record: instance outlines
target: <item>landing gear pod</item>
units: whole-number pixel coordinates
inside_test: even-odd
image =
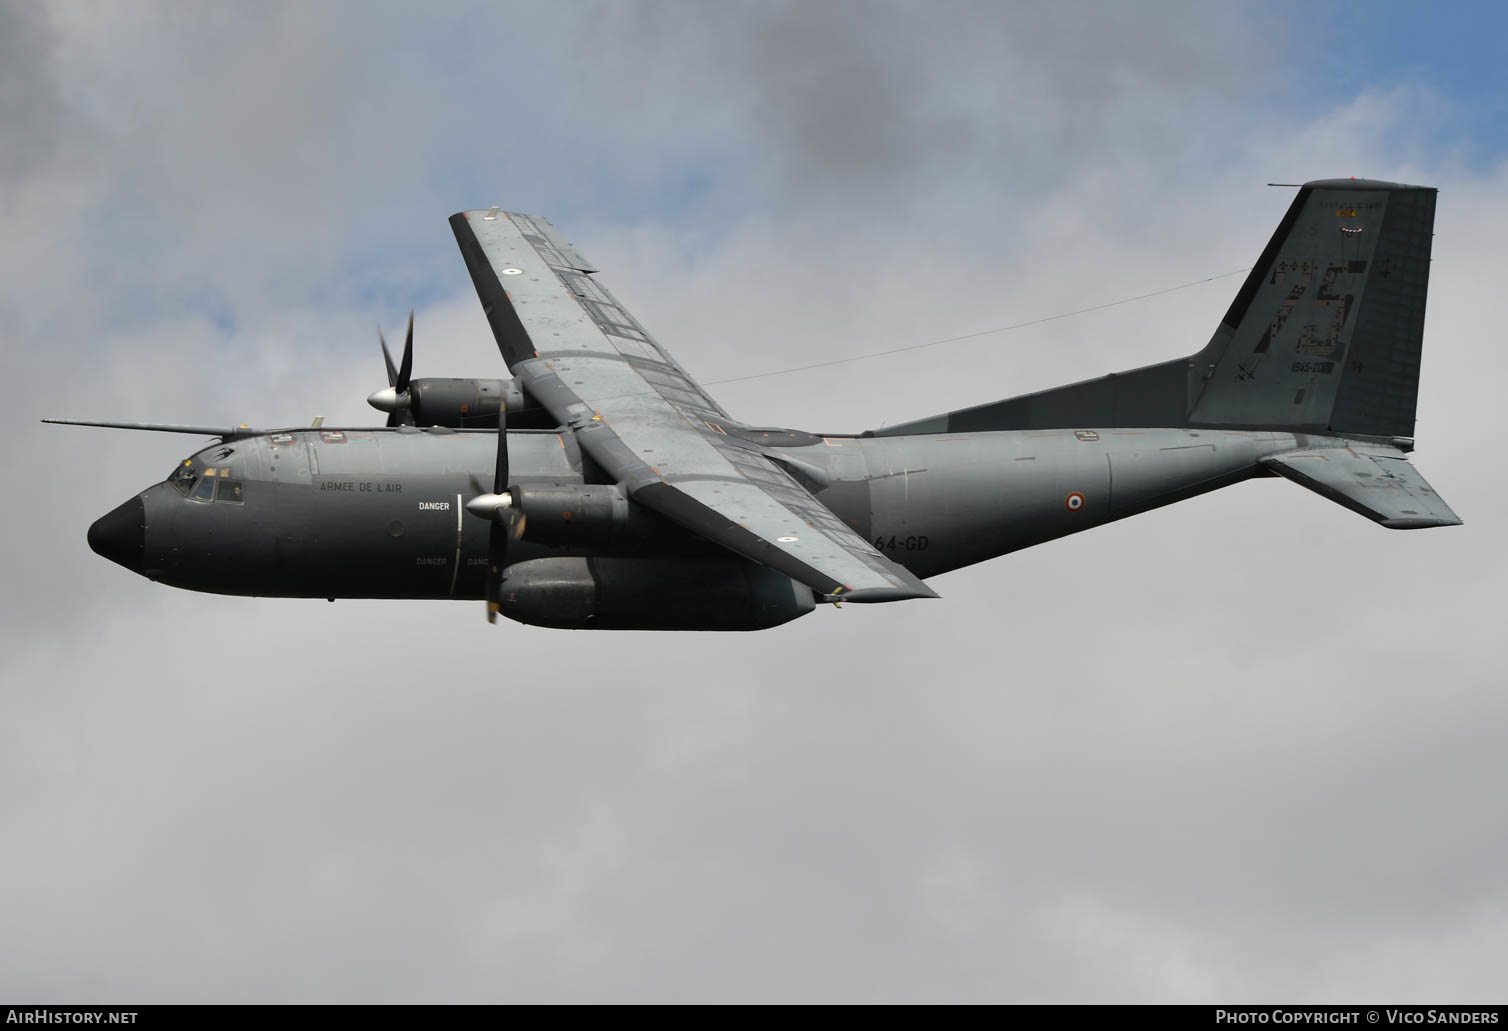
[[[812,590],[771,569],[739,559],[618,558],[551,557],[514,564],[505,571],[499,610],[504,617],[526,624],[566,629],[749,631],[771,628],[811,612],[815,606]]]

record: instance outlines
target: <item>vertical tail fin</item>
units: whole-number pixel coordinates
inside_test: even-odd
[[[872,431],[872,435],[1086,427],[1243,427],[1389,439],[1413,436],[1436,192],[1433,188],[1363,180],[1319,180],[1303,185],[1206,347],[1196,355]]]
[[[1350,435],[1411,438],[1413,433],[1436,193],[1435,189],[1363,180],[1323,180],[1304,185],[1207,346],[1194,360],[1202,367],[1203,382],[1188,416],[1189,425],[1262,427]]]

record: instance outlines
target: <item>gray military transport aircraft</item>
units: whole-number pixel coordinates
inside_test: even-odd
[[[97,520],[87,534],[94,551],[159,583],[220,594],[297,597],[486,599],[488,618],[576,629],[758,630],[786,623],[825,602],[880,602],[937,597],[923,579],[1259,476],[1283,476],[1394,530],[1454,525],[1461,522],[1410,464],[1436,190],[1353,178],[1304,184],[1207,344],[1193,356],[869,432],[826,435],[740,423],[710,397],[600,283],[595,268],[543,218],[492,210],[460,212],[449,220],[512,380],[412,379],[412,321],[398,368],[382,343],[390,385],[368,399],[388,416],[386,428],[250,428],[46,421],[212,435],[219,440],[181,462],[168,477]]]

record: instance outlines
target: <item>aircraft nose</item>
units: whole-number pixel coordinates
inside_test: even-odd
[[[144,569],[145,509],[142,497],[136,496],[106,514],[93,523],[88,532],[88,543],[95,552],[139,574]]]

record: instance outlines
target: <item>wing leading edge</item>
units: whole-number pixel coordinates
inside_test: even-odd
[[[563,424],[574,429],[580,447],[646,507],[737,554],[780,571],[824,595],[863,603],[938,596],[909,571],[885,558],[755,446],[726,432],[735,423],[592,275],[595,269],[543,218],[493,210],[462,212],[449,219],[502,355],[527,392]]]

